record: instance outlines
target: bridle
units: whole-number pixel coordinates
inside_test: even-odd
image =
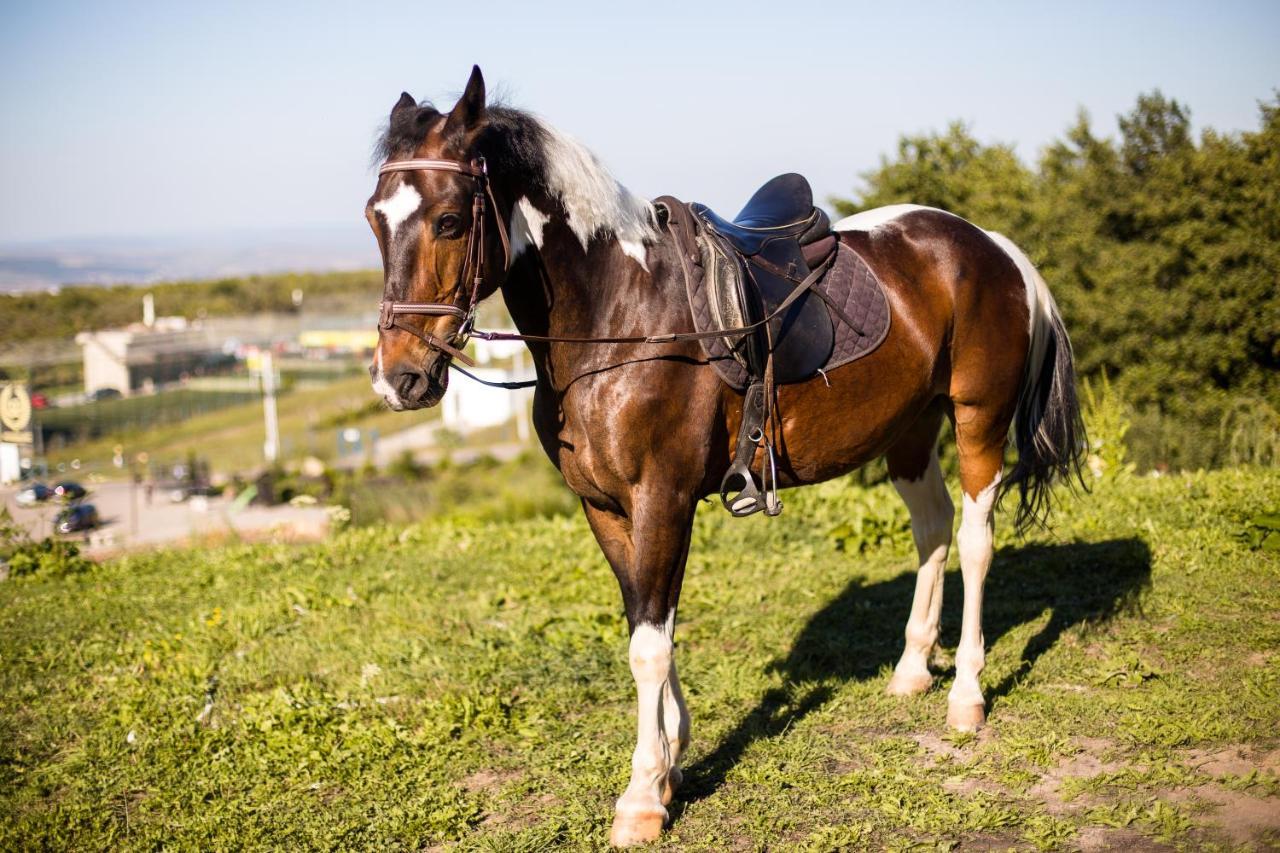
[[[379,329],[404,331],[418,338],[429,347],[439,350],[473,367],[475,363],[462,351],[474,328],[475,315],[480,293],[484,285],[485,227],[490,204],[503,248],[504,265],[510,265],[509,237],[498,218],[498,206],[489,181],[484,157],[479,157],[469,162],[437,159],[413,159],[390,161],[380,167],[379,176],[399,172],[424,171],[452,172],[471,177],[474,182],[472,221],[469,231],[466,253],[455,290],[463,296],[459,303],[401,302],[385,299],[380,304]],[[421,331],[398,320],[403,316],[454,316],[462,322],[447,342],[427,331]],[[464,288],[469,269],[471,273],[471,286],[469,294]]]

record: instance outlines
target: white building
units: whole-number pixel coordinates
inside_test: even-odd
[[[174,381],[194,372],[216,365],[223,356],[219,347],[211,341],[209,333],[198,326],[192,326],[182,317],[160,317],[152,325],[134,324],[128,328],[79,333],[75,341],[82,347],[85,394],[91,394],[103,388],[115,389],[125,395],[148,386]]]
[[[450,379],[449,388],[441,403],[443,425],[449,429],[463,434],[482,428],[501,425],[515,418],[521,440],[527,438],[529,413],[533,396],[533,388],[511,390],[486,386],[455,373]],[[475,368],[468,371],[482,379],[492,382],[520,381],[533,378],[532,372],[520,373],[511,370],[494,368]]]
[[[441,403],[443,425],[449,429],[463,434],[479,429],[502,425],[514,419],[520,441],[529,438],[529,417],[533,395],[533,388],[511,390],[486,386],[455,372],[450,378],[449,389]],[[534,378],[534,371],[527,366],[528,360],[526,345],[521,341],[487,341],[473,338],[475,360],[479,366],[468,371],[481,379],[491,382],[527,381]],[[506,361],[510,366],[484,366]]]

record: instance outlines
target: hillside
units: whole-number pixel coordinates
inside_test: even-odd
[[[456,840],[461,849],[599,849],[628,770],[635,721],[624,622],[614,581],[580,517],[483,524],[461,515],[425,525],[353,529],[320,546],[236,545],[128,557],[77,575],[15,578],[0,584],[0,812],[0,848],[17,849],[289,848],[418,849]],[[667,846],[687,850],[782,848],[981,849],[1277,843],[1280,839],[1280,554],[1251,547],[1248,519],[1280,504],[1280,471],[1240,469],[1156,479],[1118,478],[1059,508],[1056,531],[1014,542],[1003,523],[987,603],[989,727],[977,736],[949,736],[943,726],[948,678],[916,702],[889,699],[883,691],[899,645],[915,576],[905,511],[887,486],[864,490],[843,481],[796,492],[780,519],[733,520],[709,503],[699,516],[678,627],[678,661],[693,717],[693,743]],[[948,573],[942,640],[953,648],[959,632],[959,572]]]

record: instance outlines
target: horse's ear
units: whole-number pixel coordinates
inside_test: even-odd
[[[405,109],[417,106],[415,99],[408,92],[403,92],[391,111],[391,116],[393,117]]]
[[[485,107],[485,84],[479,66],[474,66],[464,92],[450,113],[445,126],[445,134],[464,130],[475,125],[482,115]]]

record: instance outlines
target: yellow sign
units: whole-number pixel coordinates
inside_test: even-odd
[[[31,443],[34,438],[30,429],[32,409],[30,398],[25,385],[14,383],[4,385],[0,390],[0,423],[3,427],[3,431],[0,435],[4,441],[15,443]]]

